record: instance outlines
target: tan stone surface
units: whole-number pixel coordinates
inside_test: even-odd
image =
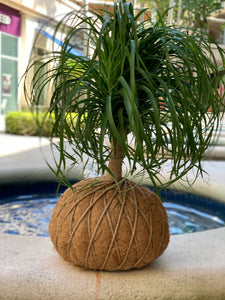
[[[16,299],[20,300],[65,299],[87,300],[96,299],[123,299],[127,300],[138,299],[172,299],[177,300],[206,299],[225,300],[225,228],[191,234],[172,236],[169,247],[162,256],[145,268],[137,270],[118,272],[98,272],[82,270],[71,265],[60,258],[53,248],[48,238],[7,235],[0,236],[0,299],[5,300]]]

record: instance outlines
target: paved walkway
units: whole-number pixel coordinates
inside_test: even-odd
[[[8,177],[12,180],[11,176],[14,176],[15,181],[22,181],[26,179],[30,180],[36,178],[40,180],[42,175],[43,176],[42,180],[55,178],[47,165],[47,160],[54,167],[54,161],[50,146],[49,140],[45,138],[26,136],[13,135],[1,133],[0,136],[0,182],[7,182]],[[205,168],[209,175],[209,179],[225,185],[225,145],[220,145],[208,150],[208,160],[204,161]],[[76,179],[81,177],[82,167],[75,170],[79,172],[76,176],[70,172],[73,179],[74,175]],[[208,176],[204,179],[208,180]],[[223,141],[222,137],[221,141]]]
[[[55,165],[50,145],[50,144],[47,138],[43,138],[27,136],[23,136],[6,134],[0,134],[0,183],[6,184],[9,180],[10,182],[27,181],[36,181],[55,180],[55,176],[52,172],[47,165],[47,161],[53,168]],[[70,170],[69,171],[69,165],[66,172],[69,172],[68,178],[72,180],[75,179],[80,179],[82,175],[81,169],[76,169],[76,173]]]

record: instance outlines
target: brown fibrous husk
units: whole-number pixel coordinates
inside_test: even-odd
[[[169,230],[167,213],[158,196],[147,188],[142,186],[137,185],[129,180],[125,180],[118,185],[102,177],[83,180],[66,190],[57,203],[52,215],[49,226],[49,231],[52,242],[58,253],[66,260],[77,266],[88,269],[99,270],[126,270],[134,268],[140,268],[150,263],[164,252],[169,242]]]

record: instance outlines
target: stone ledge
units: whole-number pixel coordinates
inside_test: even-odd
[[[225,300],[225,228],[191,234],[172,236],[169,246],[162,256],[145,268],[138,270],[115,272],[104,272],[83,270],[73,266],[59,257],[51,245],[49,238],[6,235],[0,235],[0,299],[9,300],[15,299],[22,300],[40,300],[47,299],[51,300],[72,299],[80,300],[121,299],[129,300],[136,299],[171,299],[175,300],[206,299]]]

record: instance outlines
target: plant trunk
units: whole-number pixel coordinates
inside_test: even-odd
[[[106,180],[115,181],[115,178],[118,182],[119,181],[122,179],[122,170],[123,156],[123,152],[121,147],[119,143],[117,141],[116,143],[116,147],[114,147],[113,142],[111,142],[111,146],[112,150],[109,161],[109,163],[108,167],[114,176],[114,177],[108,172],[106,173],[105,178]]]

